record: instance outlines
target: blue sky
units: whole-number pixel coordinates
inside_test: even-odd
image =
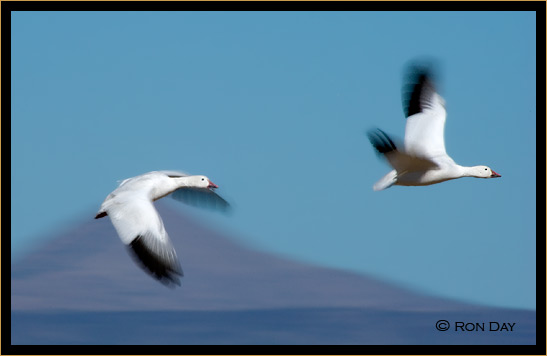
[[[223,230],[249,246],[313,263],[369,274],[425,293],[494,306],[535,309],[536,231],[536,21],[534,12],[306,12],[302,13],[86,12],[13,12],[12,16],[11,149],[11,191],[12,258],[16,259],[45,241],[45,237],[92,218],[107,194],[116,187],[117,181],[153,170],[175,169],[194,174],[204,174],[221,187],[218,192],[235,205],[230,215],[179,207],[202,221]],[[375,154],[364,132],[374,126],[402,139],[405,125],[400,94],[405,63],[420,56],[435,57],[441,65],[439,90],[447,102],[446,144],[448,153],[461,165],[489,165],[503,178],[488,180],[466,178],[426,187],[396,187],[374,193],[371,186],[391,169]]]

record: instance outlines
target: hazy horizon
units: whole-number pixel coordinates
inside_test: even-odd
[[[12,266],[11,297],[11,344],[242,344],[478,344],[535,344],[536,311],[486,307],[422,294],[366,275],[300,262],[247,247],[235,238],[215,230],[167,204],[160,202],[158,207],[171,233],[185,273],[180,287],[170,289],[153,279],[136,265],[122,245],[108,220],[87,221],[69,230]],[[489,327],[489,322],[511,323],[513,330],[509,332],[487,331],[479,333],[456,329],[458,322],[483,323]],[[438,331],[436,322],[447,320],[453,327],[447,331]],[[150,333],[150,325],[154,325],[154,332]]]

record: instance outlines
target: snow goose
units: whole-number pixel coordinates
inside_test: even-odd
[[[376,150],[385,157],[394,169],[372,186],[375,191],[382,190],[394,185],[409,186],[419,186],[435,184],[448,180],[464,177],[491,178],[502,177],[487,166],[479,166],[467,167],[456,164],[452,158],[446,154],[444,139],[444,129],[446,118],[445,101],[436,91],[428,67],[411,66],[410,77],[410,83],[407,87],[409,91],[403,94],[403,105],[407,119],[404,140],[404,149],[400,149],[386,133],[379,129],[372,130],[367,133],[370,141]]]
[[[226,210],[230,205],[212,190],[218,187],[205,176],[201,175],[190,176],[184,173],[176,171],[154,171],[145,174],[123,180],[117,188],[107,196],[95,217],[97,219],[108,215],[122,242],[126,245],[137,263],[146,271],[161,282],[168,286],[180,285],[180,277],[183,273],[176,252],[165,229],[161,219],[152,202],[172,193],[173,198],[195,206],[210,207]]]

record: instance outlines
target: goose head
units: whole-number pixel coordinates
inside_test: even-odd
[[[501,177],[501,175],[492,170],[490,167],[486,166],[474,166],[476,167],[472,167],[472,176],[479,178],[494,178]]]
[[[209,178],[205,176],[201,175],[197,175],[195,176],[191,176],[187,178],[187,182],[188,186],[189,186],[197,188],[207,188],[209,189],[218,188],[218,186],[209,180]]]

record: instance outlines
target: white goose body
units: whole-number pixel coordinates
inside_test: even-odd
[[[154,171],[122,181],[118,188],[108,195],[102,204],[95,218],[101,218],[108,215],[118,234],[123,243],[127,245],[132,254],[143,269],[166,285],[180,284],[179,278],[183,273],[175,250],[164,227],[162,220],[152,202],[172,193],[175,199],[194,205],[204,205],[226,209],[229,205],[226,201],[216,194],[212,188],[219,188],[205,176],[189,176],[184,173],[175,171]]]
[[[399,149],[393,142],[389,136],[379,129],[368,132],[369,139],[378,152],[384,155],[394,169],[377,182],[373,187],[375,191],[385,189],[393,185],[410,186],[421,186],[434,184],[463,177],[491,178],[502,177],[487,166],[479,166],[467,167],[456,164],[446,152],[444,140],[444,131],[446,116],[445,101],[435,90],[427,69],[413,67],[413,80],[408,86],[410,90],[406,99],[405,108],[407,119],[404,142],[404,149]]]

